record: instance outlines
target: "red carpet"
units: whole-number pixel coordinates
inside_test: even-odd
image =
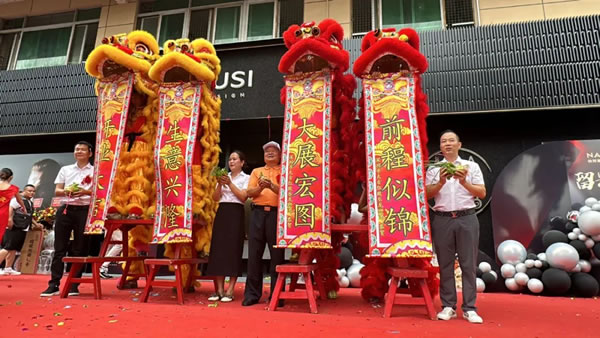
[[[140,290],[122,291],[116,289],[116,279],[103,281],[104,300],[93,300],[91,284],[80,285],[81,296],[64,299],[58,297],[40,298],[38,294],[46,288],[47,276],[0,276],[0,337],[36,336],[119,337],[249,337],[376,337],[380,336],[429,337],[445,336],[462,337],[600,337],[600,302],[596,299],[576,299],[507,294],[480,294],[478,300],[479,312],[486,322],[482,325],[471,324],[460,318],[446,322],[426,320],[424,307],[395,306],[392,319],[382,319],[383,308],[374,308],[362,300],[358,289],[342,289],[338,300],[318,301],[320,314],[310,314],[307,301],[287,301],[285,307],[275,312],[267,312],[263,303],[248,307],[241,307],[243,284],[237,286],[234,303],[213,305],[205,299],[212,291],[212,282],[203,282],[194,294],[186,295],[186,305],[178,306],[170,289],[158,289],[151,296],[147,305],[138,301]]]

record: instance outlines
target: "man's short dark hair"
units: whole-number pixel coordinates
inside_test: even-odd
[[[26,184],[23,189],[24,190],[29,187],[30,187],[34,188],[35,191],[35,187],[33,184]]]
[[[439,136],[440,139],[444,134],[448,133],[452,133],[457,136],[457,141],[460,142],[460,138],[456,132],[450,129],[445,129],[447,130],[442,131]]]
[[[78,145],[84,145],[88,146],[88,150],[93,153],[93,147],[89,142],[85,141],[80,141],[76,143],[75,148]]]

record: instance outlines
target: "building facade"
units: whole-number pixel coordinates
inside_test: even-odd
[[[276,66],[285,50],[281,35],[290,24],[334,18],[343,26],[346,37],[344,44],[353,61],[359,54],[360,39],[366,32],[379,27],[415,27],[421,35],[421,50],[428,58],[430,67],[422,80],[431,111],[428,121],[431,152],[437,150],[438,133],[449,128],[456,130],[473,156],[486,168],[488,191],[492,190],[495,178],[511,159],[525,150],[543,142],[558,140],[600,138],[594,120],[600,100],[600,1],[594,0],[249,0],[170,0],[166,1],[120,0],[0,0],[0,155],[15,154],[70,152],[73,143],[81,139],[94,142],[96,107],[92,78],[85,73],[82,63],[90,52],[106,36],[142,29],[153,33],[161,43],[170,38],[206,38],[214,43],[224,68],[216,87],[223,101],[221,138],[224,155],[236,148],[245,151],[252,167],[262,164],[261,145],[270,139],[281,140],[283,107],[279,102],[279,90],[284,82]],[[493,256],[493,244],[490,213],[487,199],[481,203],[481,248]]]

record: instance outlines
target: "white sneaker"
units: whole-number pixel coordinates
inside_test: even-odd
[[[456,311],[450,307],[445,307],[442,311],[437,314],[437,318],[441,320],[449,320],[457,317]]]
[[[463,318],[470,322],[471,323],[475,323],[479,324],[483,323],[483,319],[474,311],[468,311],[464,313],[463,314]]]
[[[16,271],[9,267],[4,269],[4,274],[7,275],[21,275],[21,272]]]
[[[3,269],[0,269],[0,276],[6,275],[6,274]]]

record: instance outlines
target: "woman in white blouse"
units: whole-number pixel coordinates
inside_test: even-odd
[[[210,301],[232,302],[234,289],[238,276],[242,276],[242,256],[245,231],[244,224],[244,205],[247,198],[247,189],[250,176],[241,171],[245,164],[245,157],[243,153],[237,150],[230,153],[228,164],[231,173],[218,178],[218,184],[213,196],[214,200],[219,200],[219,205],[213,227],[209,261],[206,274],[215,277],[215,293],[207,299]],[[225,276],[229,276],[230,280],[227,291],[224,291],[224,284]]]

